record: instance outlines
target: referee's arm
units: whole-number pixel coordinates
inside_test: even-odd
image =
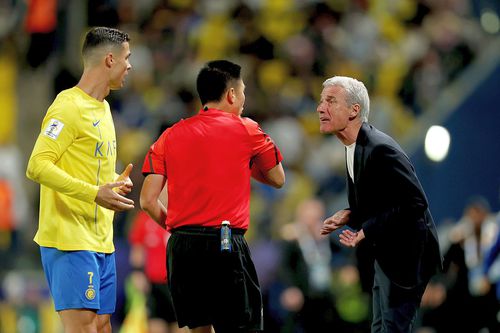
[[[262,183],[272,186],[276,188],[280,188],[284,185],[285,181],[285,174],[281,163],[278,163],[276,166],[267,171],[263,172],[259,167],[254,164],[252,167],[252,178],[253,178]]]
[[[163,228],[166,228],[166,219],[167,213],[166,204],[167,198],[166,191],[162,191],[164,188],[166,183],[166,179],[163,175],[155,174],[150,174],[145,177],[140,195],[140,206],[151,218]]]

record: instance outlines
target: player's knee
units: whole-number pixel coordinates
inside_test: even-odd
[[[97,320],[97,325],[98,333],[112,333],[112,328],[110,319],[110,315],[98,315]]]
[[[59,312],[60,317],[62,321],[64,327],[64,331],[68,333],[84,332],[87,333],[97,333],[96,320],[96,316],[95,312],[91,311],[86,311],[70,309],[71,310],[64,310]]]

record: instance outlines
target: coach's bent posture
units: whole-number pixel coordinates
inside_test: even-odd
[[[367,123],[369,111],[369,99],[367,90],[362,82],[348,77],[335,76],[325,81],[317,110],[319,117],[321,133],[333,133],[346,147],[346,152],[349,208],[338,212],[324,221],[321,233],[327,234],[347,224],[354,230],[346,229],[339,235],[341,244],[350,247],[356,247],[361,241],[369,242],[370,250],[374,255],[373,313],[372,332],[410,332],[425,288],[430,278],[441,265],[441,259],[435,226],[428,208],[428,202],[411,163],[399,145],[390,137]]]

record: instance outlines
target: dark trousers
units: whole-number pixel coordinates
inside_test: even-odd
[[[395,284],[389,280],[375,260],[375,271],[373,291],[373,319],[371,329],[371,333],[411,333],[412,329],[426,284],[420,285],[413,288],[404,288]]]

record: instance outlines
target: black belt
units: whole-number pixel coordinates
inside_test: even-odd
[[[214,227],[207,227],[193,226],[187,225],[189,226],[183,226],[176,228],[172,229],[171,232],[172,234],[176,233],[190,235],[220,235],[220,228]],[[231,231],[233,235],[244,235],[246,231],[246,229],[236,228],[231,228]]]

